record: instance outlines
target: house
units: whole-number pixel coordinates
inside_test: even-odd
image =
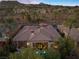
[[[16,35],[13,39],[13,44],[18,48],[23,47],[27,47],[40,48],[46,48],[51,47],[51,46],[55,40],[56,42],[60,37],[59,33],[57,32],[55,28],[51,25],[43,23],[42,23],[37,26],[24,26]]]

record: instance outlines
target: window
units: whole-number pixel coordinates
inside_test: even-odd
[[[2,33],[0,31],[0,38],[2,38]]]
[[[47,49],[48,47],[48,43],[34,43],[33,46],[35,49]]]

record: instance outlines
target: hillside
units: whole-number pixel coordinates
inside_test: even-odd
[[[4,1],[0,2],[0,37],[5,37],[5,36],[9,37],[13,35],[13,34],[17,32],[17,31],[20,27],[22,25],[36,25],[42,22],[46,22],[52,24],[52,25],[55,24],[53,25],[57,24],[55,25],[62,24],[64,23],[64,21],[69,20],[69,17],[74,18],[76,21],[77,19],[77,27],[79,27],[79,7],[77,6],[72,7],[70,6],[57,6],[45,4],[42,3],[38,4],[23,4],[16,1]]]
[[[17,23],[24,24],[36,23],[43,22],[43,21],[51,23],[54,22],[58,24],[62,24],[64,21],[68,19],[68,17],[73,16],[71,17],[75,17],[75,18],[79,23],[78,18],[79,20],[79,7],[77,6],[72,7],[68,6],[54,6],[41,3],[39,4],[34,5],[30,4],[22,4],[16,1],[5,1],[7,2],[3,1],[1,2],[0,3],[0,22],[5,21],[7,19],[11,19],[16,21]]]

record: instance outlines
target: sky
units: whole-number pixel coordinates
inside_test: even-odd
[[[32,4],[39,4],[40,2],[53,5],[59,5],[72,6],[79,6],[79,0],[17,0],[22,3],[29,4],[29,3]]]
[[[48,4],[55,5],[64,5],[69,6],[67,5],[72,6],[79,5],[79,0],[18,0],[19,2],[26,3],[30,3],[37,4],[41,2]]]

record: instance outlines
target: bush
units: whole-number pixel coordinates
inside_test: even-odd
[[[60,59],[60,54],[58,50],[57,52],[57,50],[53,48],[49,48],[48,51],[48,59]]]
[[[12,59],[42,59],[42,57],[34,53],[36,52],[32,51],[34,50],[30,48],[23,48],[25,49],[20,49],[22,50],[12,54],[10,54],[9,58]]]
[[[8,56],[8,51],[5,51],[7,50],[3,47],[1,47],[0,50],[0,57],[5,56],[3,57],[7,56],[6,57]]]
[[[69,56],[71,51],[74,49],[75,45],[74,41],[69,37],[66,38],[65,36],[64,38],[60,38],[59,43],[60,47],[60,51],[59,49],[61,55],[61,59],[63,59],[67,56]]]

